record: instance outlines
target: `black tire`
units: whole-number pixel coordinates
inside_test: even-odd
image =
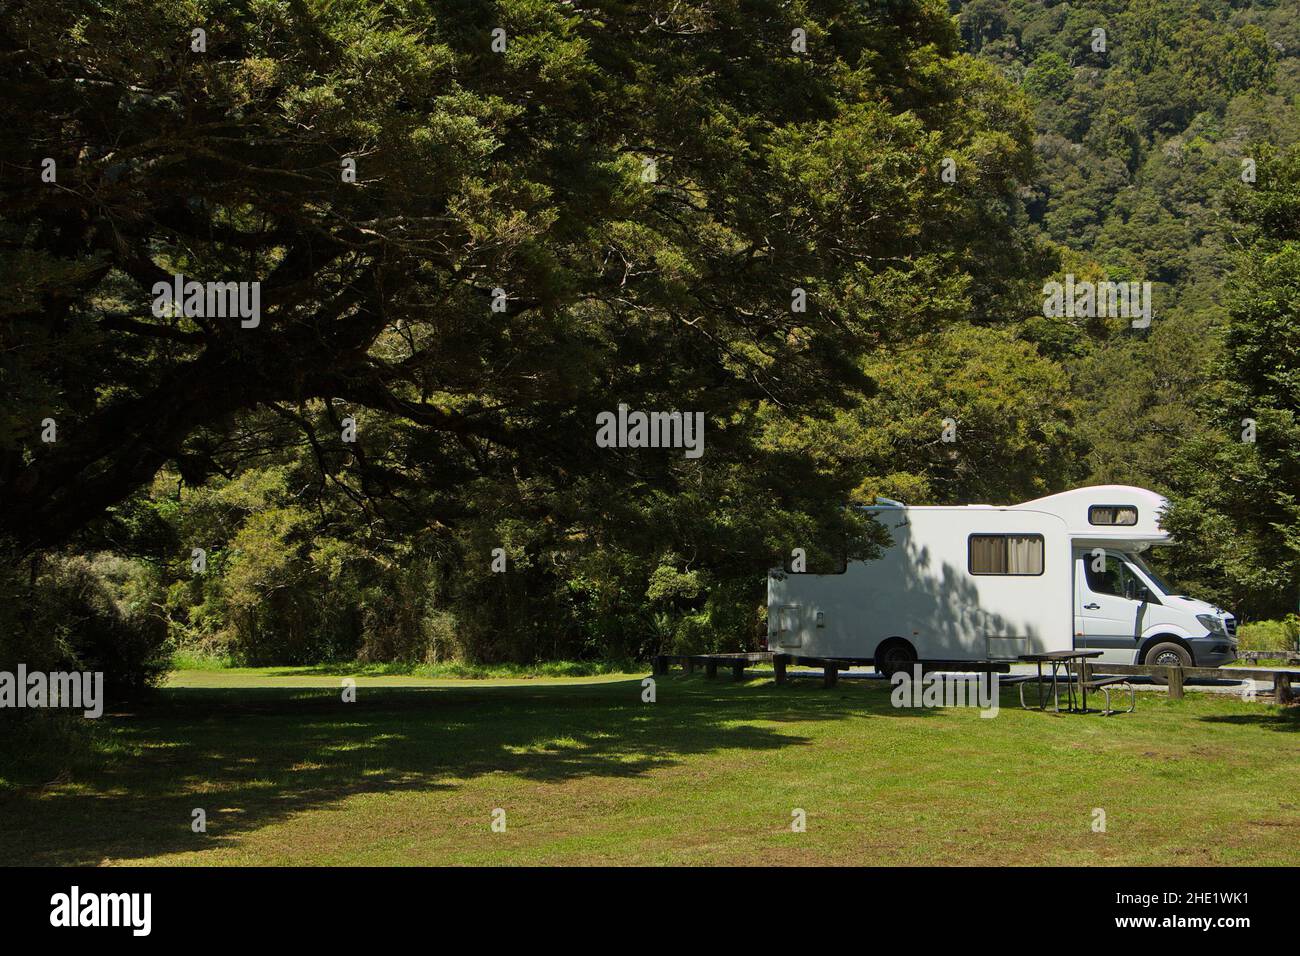
[[[1150,665],[1178,665],[1185,668],[1192,666],[1192,657],[1186,648],[1179,644],[1169,641],[1165,641],[1154,645],[1148,650],[1144,658],[1144,663]],[[1153,682],[1161,686],[1167,685],[1168,681],[1164,676],[1152,675]]]
[[[893,674],[899,671],[910,672],[912,666],[918,659],[915,649],[908,641],[900,638],[891,638],[880,645],[877,650],[875,658],[875,669],[888,679],[892,679]]]

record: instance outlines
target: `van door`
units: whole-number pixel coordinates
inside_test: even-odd
[[[1125,562],[1112,551],[1097,556],[1091,549],[1076,554],[1076,644],[1090,650],[1102,650],[1100,661],[1114,663],[1133,663],[1140,641],[1142,603],[1124,595],[1134,593],[1140,581]],[[1077,636],[1081,629],[1083,637]]]

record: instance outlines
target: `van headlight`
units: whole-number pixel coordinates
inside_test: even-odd
[[[1225,637],[1227,636],[1222,620],[1214,615],[1208,614],[1197,615],[1197,620],[1212,634]]]

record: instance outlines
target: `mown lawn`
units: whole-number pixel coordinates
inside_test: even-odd
[[[659,678],[657,703],[641,703],[640,675],[507,682],[425,681],[392,677],[360,678],[357,703],[341,702],[337,677],[272,668],[265,671],[182,672],[147,707],[104,717],[108,764],[62,781],[0,793],[0,863],[156,864],[1290,864],[1300,863],[1300,712],[1195,692],[1173,703],[1159,693],[1140,694],[1137,714],[1107,718],[1022,712],[1006,691],[1000,716],[983,720],[975,710],[895,710],[881,681],[846,681],[830,692],[811,680],[779,688],[765,678],[743,683],[677,675]],[[191,810],[207,810],[207,834],[191,832]],[[807,811],[807,832],[790,832],[794,808]],[[506,810],[506,833],[489,828],[494,807]],[[1094,807],[1106,811],[1106,833],[1093,832]]]

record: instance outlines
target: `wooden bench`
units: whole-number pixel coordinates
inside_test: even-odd
[[[1123,713],[1133,713],[1136,708],[1136,688],[1124,677],[1116,676],[1084,681],[1084,686],[1091,690],[1101,690],[1105,698],[1105,707],[1102,714],[1107,716],[1120,712],[1111,707],[1111,687],[1115,685],[1121,685],[1130,692],[1130,706]]]
[[[666,674],[672,664],[681,664],[685,673],[692,674],[697,665],[703,665],[707,677],[713,678],[717,676],[719,665],[731,668],[733,679],[738,681],[744,678],[746,669],[753,664],[766,663],[772,661],[772,654],[767,652],[742,652],[692,655],[656,655],[653,662],[654,674]]]

